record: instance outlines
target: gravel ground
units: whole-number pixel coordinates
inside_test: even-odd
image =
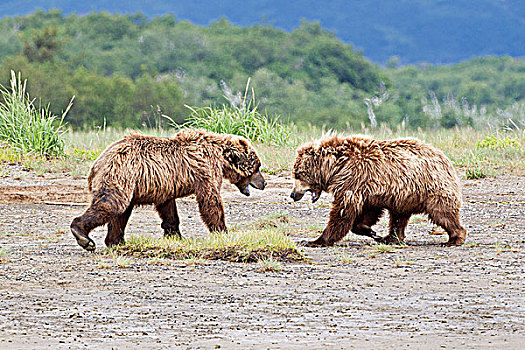
[[[78,349],[83,348],[114,349],[273,349],[424,348],[525,349],[525,178],[508,176],[464,182],[464,205],[461,219],[468,231],[467,244],[461,247],[441,247],[447,235],[428,235],[433,226],[421,218],[413,219],[407,230],[407,245],[388,253],[378,252],[369,239],[350,234],[334,248],[303,248],[311,263],[285,264],[280,272],[258,272],[258,265],[214,261],[188,266],[183,261],[168,261],[155,265],[145,259],[134,259],[124,268],[100,268],[100,256],[82,251],[69,231],[69,222],[86,208],[81,205],[89,200],[84,179],[75,179],[59,174],[38,177],[15,166],[4,166],[0,183],[0,349]],[[308,202],[289,203],[290,180],[285,177],[268,176],[269,187],[264,191],[252,191],[252,197],[244,197],[229,185],[222,188],[228,223],[240,225],[274,212],[285,213],[293,222],[325,225],[331,201],[325,194],[315,206]],[[180,200],[181,231],[187,236],[207,235],[193,198]],[[150,207],[144,207],[134,211],[126,233],[146,233],[161,236],[160,221]],[[99,251],[103,248],[104,229],[100,228],[91,233]],[[313,238],[320,232],[304,232],[298,227],[293,239]],[[378,232],[386,234],[387,222],[384,218],[377,227]]]

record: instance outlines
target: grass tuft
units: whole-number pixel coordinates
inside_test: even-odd
[[[155,238],[151,236],[139,235],[131,235],[125,243],[110,249],[116,254],[138,257],[180,259],[193,259],[197,257],[209,260],[223,260],[237,262],[256,262],[271,257],[280,261],[300,261],[306,259],[291,239],[275,228],[267,228],[260,230],[250,230],[225,233],[213,233],[202,239],[195,239]]]
[[[179,127],[186,127],[199,128],[218,133],[233,134],[245,137],[255,142],[276,146],[290,146],[296,144],[292,141],[295,134],[295,129],[293,125],[287,125],[280,123],[278,117],[271,118],[265,113],[259,112],[255,99],[255,95],[254,90],[248,97],[250,79],[248,80],[244,96],[241,97],[238,104],[231,101],[230,105],[222,105],[222,107],[194,107],[186,106],[191,112],[186,123]]]
[[[351,256],[347,254],[341,254],[340,256],[340,260],[342,264],[352,264],[354,262],[354,258]]]
[[[35,106],[34,102],[26,92],[26,80],[22,81],[21,74],[16,75],[14,71],[11,71],[11,85],[10,89],[0,86],[0,93],[2,102],[0,102],[0,139],[6,142],[15,149],[25,154],[33,154],[41,156],[55,156],[64,154],[64,142],[62,137],[65,132],[64,118],[72,105],[73,98],[61,117],[52,114],[48,106]]]
[[[97,256],[98,262],[98,269],[109,269],[114,267],[123,268],[129,266],[132,262],[130,258],[118,253],[113,249],[108,249],[103,256],[111,259],[106,259],[100,256]]]
[[[496,149],[515,148],[520,147],[520,145],[516,138],[512,138],[505,136],[491,134],[482,140],[479,140],[476,145],[476,148],[481,148]]]
[[[467,179],[471,180],[478,179],[482,179],[487,177],[488,175],[488,171],[483,167],[481,167],[477,166],[479,167],[469,168],[467,169],[465,174],[466,178]]]
[[[269,258],[262,259],[257,262],[257,263],[259,267],[257,270],[259,272],[280,272],[282,269],[282,265],[280,261],[276,260],[275,261],[271,255]]]
[[[394,251],[395,247],[396,246],[381,243],[379,244],[374,244],[373,246],[376,250],[377,252],[384,253],[390,253]]]

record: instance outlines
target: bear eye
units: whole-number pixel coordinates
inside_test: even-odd
[[[294,179],[300,180],[300,175],[296,173],[294,177],[296,178]]]

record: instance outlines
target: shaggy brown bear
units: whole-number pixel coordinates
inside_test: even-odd
[[[466,230],[461,226],[459,215],[461,200],[460,182],[453,166],[448,158],[439,150],[415,139],[403,139],[382,141],[360,136],[346,137],[330,136],[299,148],[293,171],[295,186],[290,196],[296,201],[301,199],[306,191],[312,191],[312,201],[316,201],[323,191],[333,194],[334,200],[327,227],[317,239],[305,244],[309,246],[329,246],[341,240],[350,230],[357,234],[371,237],[378,241],[391,244],[402,242],[405,236],[405,229],[412,214],[426,213],[431,221],[445,229],[449,236],[447,246],[460,245],[465,242]],[[390,214],[389,234],[385,237],[378,236],[371,228],[379,219],[386,209]]]
[[[246,196],[250,196],[249,185],[261,190],[265,188],[266,183],[260,171],[261,162],[254,148],[246,139],[238,136],[216,134],[198,130],[187,129],[181,131],[172,138],[166,138],[132,135],[110,145],[93,164],[88,179],[88,185],[93,197],[90,207],[81,216],[74,219],[71,224],[71,230],[79,245],[89,251],[95,251],[95,244],[87,235],[96,227],[108,223],[108,231],[105,241],[107,246],[118,244],[124,240],[124,229],[135,205],[153,204],[162,221],[161,226],[166,236],[174,235],[180,236],[176,199],[195,193],[202,219],[210,231],[226,231],[224,211],[220,191],[222,179],[226,179],[236,186]]]

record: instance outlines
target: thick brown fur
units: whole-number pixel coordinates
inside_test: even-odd
[[[135,205],[154,204],[162,220],[162,225],[165,235],[180,235],[178,217],[175,199],[195,194],[203,221],[210,231],[226,231],[225,217],[220,191],[223,177],[236,185],[243,194],[249,195],[248,184],[263,190],[265,183],[259,170],[261,163],[255,150],[246,139],[238,136],[217,134],[199,130],[185,129],[171,138],[165,138],[136,135],[130,135],[110,145],[93,164],[88,179],[88,185],[93,197],[92,203],[83,215],[74,219],[71,225],[72,232],[81,246],[88,250],[95,250],[95,244],[88,236],[90,231],[101,225],[108,224],[108,232],[105,242],[108,246],[120,243],[124,238],[124,230],[132,210]]]
[[[341,240],[351,230],[357,234],[369,236],[379,241],[387,243],[398,243],[404,240],[406,227],[411,215],[422,213],[428,214],[430,220],[445,229],[449,236],[448,245],[460,245],[465,242],[466,231],[460,224],[461,191],[459,179],[451,162],[441,151],[416,139],[403,139],[382,141],[360,136],[346,137],[330,136],[299,148],[293,171],[293,176],[296,184],[291,196],[298,201],[308,189],[312,191],[314,200],[324,191],[333,194],[334,200],[328,224],[321,236],[314,241],[306,244],[312,246],[329,246]],[[371,228],[380,218],[385,209],[390,212],[390,222],[389,235],[382,237],[377,236]]]

